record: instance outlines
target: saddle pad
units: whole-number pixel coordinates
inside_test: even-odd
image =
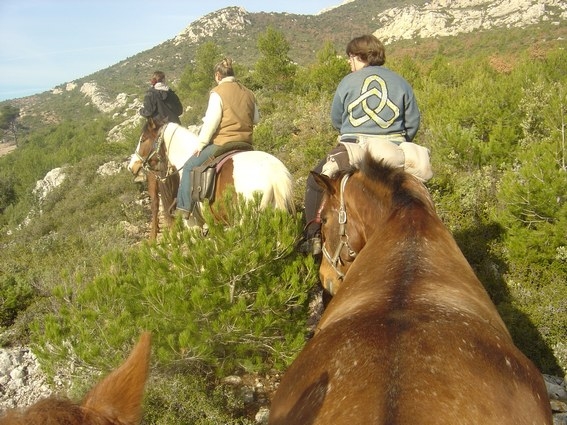
[[[253,150],[252,144],[243,142],[233,142],[219,147],[215,152],[213,157],[210,158],[201,165],[191,170],[191,199],[196,202],[201,202],[207,199],[209,202],[213,202],[216,185],[216,176],[223,164],[236,153],[244,151]]]
[[[429,149],[417,144],[410,142],[404,142],[399,145],[405,156],[405,161],[404,166],[406,171],[413,175],[422,181],[425,182],[433,177],[433,172],[431,166]]]

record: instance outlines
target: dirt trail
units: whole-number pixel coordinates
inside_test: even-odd
[[[0,157],[5,155],[11,152],[16,149],[16,145],[15,144],[7,143],[0,143]]]

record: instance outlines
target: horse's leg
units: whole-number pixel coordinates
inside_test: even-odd
[[[159,186],[155,175],[148,173],[148,179],[147,177],[148,187],[148,191],[150,198],[151,214],[151,218],[150,239],[156,239],[159,229]]]
[[[168,177],[164,182],[159,182],[159,191],[161,194],[161,199],[164,218],[166,223],[170,228],[174,221],[174,217],[172,213],[175,209],[175,204],[178,189],[179,185],[179,173],[174,173]]]

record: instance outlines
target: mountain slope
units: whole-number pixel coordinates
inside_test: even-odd
[[[354,0],[317,15],[299,15],[283,13],[249,13],[241,7],[228,7],[206,15],[190,24],[174,38],[84,78],[62,84],[49,93],[7,101],[21,108],[23,125],[31,130],[44,123],[76,118],[92,112],[119,114],[126,117],[134,115],[146,88],[148,77],[156,68],[165,70],[172,85],[192,61],[199,46],[205,42],[212,41],[241,64],[252,67],[258,58],[257,39],[269,26],[282,32],[290,46],[290,58],[302,66],[315,62],[315,55],[327,41],[333,43],[340,54],[351,37],[365,33],[374,33],[387,44],[389,57],[406,55],[419,59],[428,59],[440,52],[448,56],[465,57],[476,51],[485,51],[491,54],[511,54],[530,45],[544,50],[548,45],[565,43],[567,36],[567,3],[561,0],[468,0],[448,1],[402,0],[392,8],[388,0]]]

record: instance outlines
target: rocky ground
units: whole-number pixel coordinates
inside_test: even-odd
[[[42,371],[37,359],[30,349],[25,347],[13,347],[6,349],[0,349],[0,414],[7,409],[27,407],[40,399],[52,395],[66,396],[64,381],[69,378],[62,375],[56,376],[53,383],[49,383],[46,376]],[[247,376],[228,376],[223,383],[234,388],[235,392],[241,396],[250,413],[250,417],[255,417],[257,424],[267,424],[269,401],[276,387],[279,375],[269,376],[245,375]]]
[[[0,348],[0,413],[6,409],[27,407],[40,399],[52,395],[66,396],[66,384],[71,378],[63,372],[53,378],[53,382],[49,382],[37,359],[29,347],[10,347],[8,348]],[[261,425],[267,424],[270,401],[281,377],[279,373],[258,375],[229,376],[225,378],[223,383],[233,388],[242,398],[248,412],[248,417],[254,417],[257,424]],[[307,324],[312,333],[321,315],[323,308],[321,293],[317,293],[310,304],[311,315]]]

